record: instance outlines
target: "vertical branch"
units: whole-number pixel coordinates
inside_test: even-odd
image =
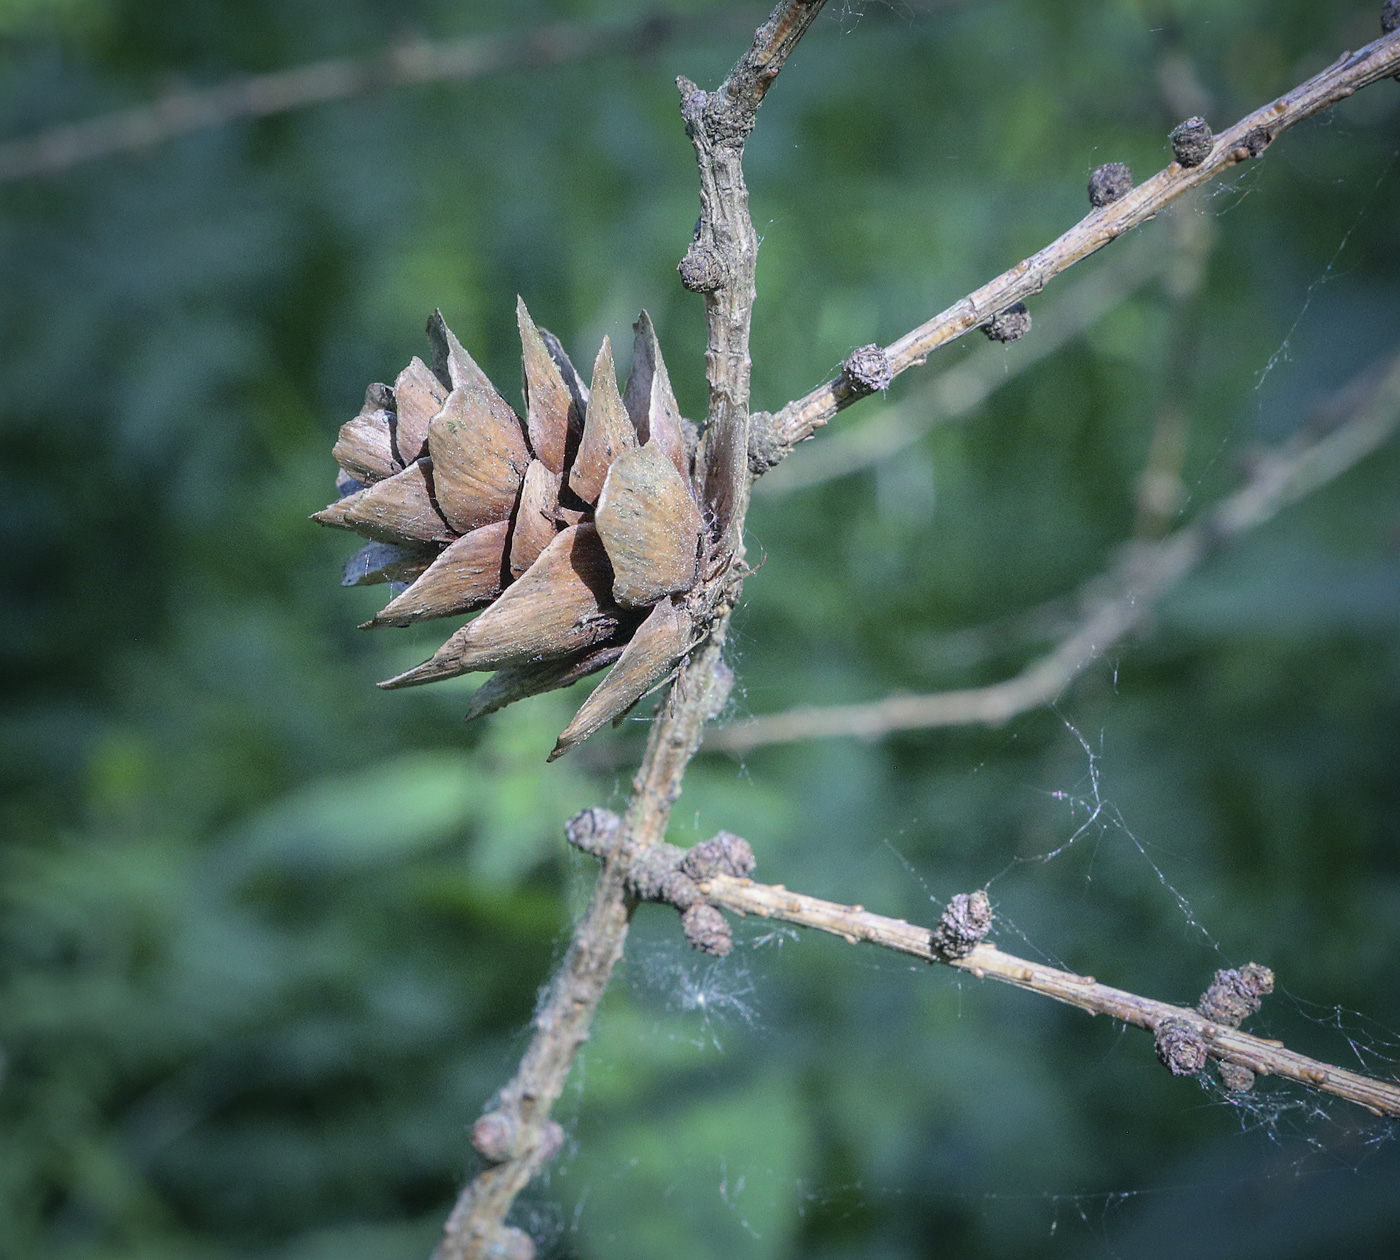
[[[682,114],[695,149],[700,182],[701,215],[692,243],[678,269],[687,288],[705,294],[708,326],[707,373],[710,394],[707,426],[701,459],[705,498],[712,511],[722,554],[742,554],[742,528],[750,485],[747,457],[749,420],[750,332],[758,242],[748,210],[748,196],[742,170],[744,144],[753,127],[758,106],[799,39],[823,7],[824,0],[789,0],[779,5],[755,37],[753,45],[716,93],[706,93],[685,77],[678,78]]]
[[[528,1235],[503,1223],[517,1195],[560,1148],[564,1133],[550,1117],[623,948],[634,905],[624,879],[637,853],[662,841],[686,768],[698,749],[704,724],[722,710],[733,677],[721,657],[730,611],[739,592],[741,566],[721,564],[706,593],[710,621],[705,642],[686,660],[657,713],[624,819],[608,845],[588,909],[577,926],[565,958],[544,991],[534,1019],[532,1039],[514,1076],[473,1128],[473,1145],[487,1165],[462,1191],[447,1222],[434,1260],[531,1260],[535,1249]],[[757,247],[741,167],[744,143],[764,95],[825,0],[783,0],[723,85],[711,95],[682,78],[682,114],[697,152],[703,216],[680,271],[687,288],[706,293],[708,321],[707,370],[710,403],[700,472],[720,557],[740,557],[748,492],[749,338]]]

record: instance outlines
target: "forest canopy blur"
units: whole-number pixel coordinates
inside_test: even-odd
[[[334,492],[326,452],[365,390],[423,351],[423,323],[436,308],[515,403],[517,293],[581,363],[650,311],[684,415],[705,412],[703,308],[674,274],[696,218],[695,164],[676,109],[675,75],[717,84],[763,7],[672,3],[646,41],[219,125],[0,186],[4,582],[0,732],[0,1253],[30,1257],[424,1257],[471,1162],[465,1128],[506,1076],[591,869],[562,844],[563,821],[582,806],[623,801],[646,712],[555,766],[543,760],[582,694],[555,692],[463,726],[474,680],[387,694],[372,685],[423,660],[440,640],[431,627],[356,631],[383,601],[335,582],[355,543],[307,522]],[[1331,1060],[1393,1077],[1399,1055],[1400,520],[1395,443],[1207,563],[1053,705],[1005,725],[814,742],[696,761],[672,826],[676,842],[741,829],[766,879],[928,923],[951,894],[986,885],[1021,951],[1188,1004],[1218,967],[1258,959],[1281,978],[1256,1030]],[[935,971],[744,921],[731,960],[698,961],[661,908],[646,906],[560,1113],[570,1144],[520,1216],[548,1255],[924,1256],[937,1246],[985,1257],[1162,1255],[1188,1230],[1230,1256],[1384,1255],[1400,1224],[1392,1129],[1279,1085],[1237,1102],[1169,1078],[1118,1027]],[[844,414],[782,469],[889,421],[944,409],[908,442],[756,499],[748,524],[753,576],[728,649],[739,682],[722,724],[793,707],[988,684],[1015,673],[1075,622],[1095,575],[1236,487],[1259,448],[1328,421],[1317,407],[1396,346],[1399,85],[1377,83],[1047,288],[1029,337],[1001,348],[982,396],[930,400],[930,383],[988,349],[965,344]],[[855,347],[887,342],[1051,239],[1083,214],[1089,172],[1113,160],[1146,174],[1170,161],[1167,133],[1190,112],[1227,124],[1377,34],[1379,4],[1246,0],[985,0],[836,6],[819,20],[764,109],[745,164],[761,246],[753,344],[755,405],[773,410],[831,377]],[[658,11],[633,3],[28,0],[0,7],[4,140],[252,74],[546,24],[639,24]],[[1037,357],[1071,285],[1098,278],[1112,291],[1055,354]]]

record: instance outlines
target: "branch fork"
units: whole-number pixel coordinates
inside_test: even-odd
[[[716,957],[728,956],[733,947],[732,930],[718,909],[707,901],[700,884],[718,874],[742,879],[750,874],[757,863],[748,842],[725,830],[687,850],[665,842],[618,848],[623,820],[609,811],[592,807],[580,812],[566,824],[566,837],[572,846],[601,858],[607,856],[620,865],[628,894],[637,901],[667,904],[681,912],[682,931],[694,948]]]

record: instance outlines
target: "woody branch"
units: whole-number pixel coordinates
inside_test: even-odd
[[[1212,1060],[1223,1065],[1222,1080],[1233,1091],[1249,1089],[1257,1075],[1278,1075],[1351,1101],[1379,1114],[1400,1115],[1400,1085],[1363,1076],[1289,1051],[1281,1043],[1240,1032],[1239,1025],[1258,1009],[1275,982],[1272,971],[1256,964],[1220,971],[1193,1010],[1100,984],[1096,979],[1020,959],[985,943],[995,918],[985,890],[953,897],[934,929],[873,913],[861,906],[839,904],[748,879],[755,863],[751,847],[740,836],[722,832],[686,850],[664,843],[643,851],[621,851],[624,878],[635,897],[681,909],[681,924],[690,943],[710,954],[725,955],[733,945],[730,930],[720,911],[757,916],[829,933],[852,943],[870,943],[930,962],[948,965],[982,978],[995,979],[1153,1032],[1159,1059],[1176,1075],[1196,1075]],[[585,852],[617,858],[618,819],[606,810],[590,809],[575,816],[566,829],[571,844]]]
[[[872,741],[898,731],[973,724],[998,725],[1035,707],[1054,701],[1080,673],[1139,627],[1163,598],[1210,556],[1246,532],[1267,522],[1285,507],[1330,483],[1387,441],[1400,425],[1400,354],[1367,371],[1318,412],[1335,427],[1321,435],[1306,429],[1289,442],[1256,457],[1248,481],[1195,521],[1156,543],[1131,543],[1114,571],[1088,584],[1088,613],[1055,647],[1013,677],[988,686],[920,695],[897,695],[866,703],[821,707],[808,706],[759,717],[745,724],[711,732],[704,741],[707,750],[741,752],[768,745],[844,735]]]
[[[721,657],[730,609],[738,595],[743,566],[725,561],[738,559],[750,479],[747,461],[749,386],[749,336],[757,242],[749,216],[742,170],[743,147],[761,100],[825,0],[783,0],[756,34],[752,46],[718,90],[708,94],[682,79],[682,114],[695,147],[700,177],[702,217],[695,241],[705,244],[707,283],[687,286],[706,293],[708,330],[707,364],[710,404],[697,474],[710,518],[715,556],[705,596],[710,618],[706,641],[685,660],[655,718],[626,812],[607,851],[588,907],[576,928],[564,960],[548,984],[533,1021],[533,1035],[516,1073],[473,1128],[473,1143],[486,1165],[461,1193],[447,1221],[434,1260],[480,1260],[484,1257],[529,1259],[535,1248],[525,1232],[503,1225],[516,1196],[558,1150],[563,1133],[550,1116],[622,950],[636,899],[625,878],[635,856],[661,843],[687,765],[698,749],[703,725],[723,707],[732,678]]]
[[[964,956],[951,956],[938,947],[939,931],[872,913],[859,906],[843,905],[722,873],[700,883],[700,891],[710,904],[740,915],[754,915],[834,934],[852,943],[867,942],[930,962],[949,965],[979,978],[995,979],[1081,1009],[1158,1033],[1160,1054],[1162,1027],[1177,1021],[1198,1038],[1205,1057],[1242,1067],[1256,1075],[1276,1075],[1345,1099],[1378,1114],[1400,1115],[1400,1086],[1354,1073],[1292,1052],[1278,1042],[1256,1037],[1193,1009],[1169,1004],[1104,985],[1094,979],[1022,959],[982,942]]]
[[[1393,30],[1356,52],[1343,53],[1326,69],[1215,137],[1207,155],[1194,166],[1175,161],[1141,184],[1098,206],[1055,241],[885,347],[882,387],[900,373],[926,362],[930,353],[984,324],[1009,307],[1040,292],[1051,279],[1156,215],[1183,194],[1260,155],[1283,132],[1368,85],[1394,76],[1400,68],[1400,30]],[[756,474],[764,472],[849,405],[873,391],[844,373],[772,414],[755,415],[749,460]]]

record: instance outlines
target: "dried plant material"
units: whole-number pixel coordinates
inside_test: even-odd
[[[714,293],[725,287],[730,279],[730,269],[723,255],[708,242],[696,239],[691,242],[677,267],[682,284],[689,291],[703,294]]]
[[[395,456],[392,435],[394,422],[392,393],[383,384],[374,384],[367,389],[363,407],[356,417],[342,425],[332,453],[340,467],[353,478],[366,485],[391,476],[403,468]]]
[[[488,383],[484,389],[469,385],[454,389],[430,424],[429,439],[437,500],[445,518],[458,532],[466,532],[507,517],[515,505],[530,457],[515,413]]]
[[[684,935],[693,948],[715,957],[726,957],[733,949],[732,930],[720,911],[707,903],[700,902],[689,907],[681,916],[681,924]]]
[[[731,403],[722,402],[706,429],[704,446],[700,459],[703,469],[704,498],[709,508],[710,527],[715,536],[724,540],[726,548],[738,541],[729,539],[729,531],[745,504],[747,495],[748,457],[747,417],[736,416]]]
[[[1243,158],[1256,158],[1265,151],[1274,139],[1274,135],[1265,126],[1255,126],[1245,136],[1240,147],[1237,151]]]
[[[722,830],[714,836],[698,843],[686,851],[680,862],[680,869],[693,880],[702,881],[721,875],[746,879],[756,867],[756,858],[749,842],[734,833]]]
[[[515,701],[566,687],[615,663],[623,652],[624,645],[620,643],[603,643],[574,657],[506,667],[493,674],[472,696],[465,719],[471,721],[491,713]]]
[[[587,388],[555,336],[536,326],[522,303],[518,305],[527,406],[523,423],[437,313],[427,323],[433,369],[414,359],[394,387],[372,386],[363,409],[337,446],[340,500],[316,515],[319,522],[357,531],[373,540],[346,565],[345,583],[408,582],[365,627],[399,626],[484,609],[421,665],[380,685],[392,688],[444,679],[475,670],[500,670],[472,699],[469,718],[615,665],[612,676],[566,734],[559,752],[626,711],[692,648],[696,633],[689,614],[670,606],[669,597],[695,585],[702,522],[686,475],[691,456],[654,334],[644,313],[638,323],[639,366],[628,389],[639,414],[633,416],[618,389],[611,344],[605,340]],[[428,452],[401,468],[402,448],[423,450]],[[638,424],[651,440],[641,445]]]
[[[1275,977],[1271,969],[1251,962],[1238,969],[1221,969],[1216,972],[1212,982],[1199,1001],[1197,1008],[1203,1016],[1217,1023],[1236,1028],[1260,1009],[1263,997],[1273,992]]]
[[[381,542],[369,542],[346,561],[341,586],[365,586],[383,583],[411,583],[432,564],[433,554],[422,549]]]
[[[352,530],[372,539],[390,542],[420,541],[450,543],[456,536],[437,509],[433,499],[431,461],[422,458],[400,472],[345,498],[315,514],[313,519],[323,524]]]
[[[870,343],[855,350],[843,362],[842,373],[848,388],[852,394],[862,396],[888,389],[892,382],[894,373],[887,353],[878,343]]]
[[[416,580],[363,627],[405,626],[421,620],[469,612],[496,598],[502,590],[502,573],[510,530],[509,522],[501,521],[471,531],[451,543]]]
[[[503,1163],[527,1153],[522,1145],[526,1131],[514,1114],[498,1110],[488,1112],[479,1117],[472,1127],[471,1144],[478,1154],[489,1163]],[[565,1142],[565,1131],[556,1121],[547,1122],[531,1153],[540,1160],[546,1161],[555,1157]],[[493,1260],[498,1260],[503,1254],[498,1244],[489,1253]],[[534,1255],[532,1243],[530,1257]]]
[[[494,387],[485,373],[475,362],[446,324],[440,310],[435,310],[427,325],[427,332],[433,351],[433,373],[448,391],[466,387],[495,391]]]
[[[930,948],[945,960],[966,958],[989,933],[994,918],[988,894],[980,889],[968,894],[958,894],[952,897],[930,935]]]
[[[620,454],[637,446],[637,433],[617,389],[615,367],[609,340],[605,337],[594,367],[592,384],[581,440],[569,474],[569,486],[584,502],[591,505],[596,503],[610,466]]]
[[[573,400],[574,409],[577,416],[585,416],[590,394],[589,389],[569,357],[558,337],[547,329],[541,328],[538,331],[557,367]]]
[[[1169,1018],[1162,1021],[1155,1030],[1154,1043],[1158,1059],[1174,1076],[1197,1075],[1208,1063],[1208,1047],[1200,1031],[1189,1021],[1179,1018]]]
[[[610,469],[598,501],[596,522],[616,574],[612,592],[623,607],[646,607],[667,595],[690,591],[697,579],[697,545],[700,528],[699,514],[688,487],[673,464],[657,445],[649,444],[621,454]]]
[[[629,709],[668,674],[691,646],[692,624],[690,617],[668,600],[661,600],[637,630],[606,679],[593,691],[561,734],[548,760],[554,760]]]
[[[1090,178],[1087,189],[1089,200],[1092,207],[1101,208],[1120,199],[1133,189],[1134,182],[1131,170],[1126,164],[1118,162],[1104,164],[1095,169]]]
[[[1252,1089],[1256,1078],[1256,1073],[1244,1064],[1223,1060],[1217,1066],[1217,1074],[1222,1087],[1231,1093],[1242,1093]]]
[[[535,455],[554,473],[563,475],[572,431],[575,437],[582,426],[582,418],[575,405],[574,396],[539,330],[531,318],[522,299],[518,299],[517,314],[521,340],[529,440]]]
[[[603,642],[619,629],[620,618],[609,597],[611,570],[597,530],[587,523],[562,531],[521,578],[512,584],[484,613],[457,632],[429,661],[379,685],[387,689],[416,685],[471,672],[569,655]]]
[[[430,422],[445,401],[448,390],[432,371],[416,356],[395,381],[394,390],[397,417],[394,435],[396,451],[400,463],[406,466],[427,453],[427,442]]]
[[[532,460],[526,470],[514,521],[509,560],[511,574],[517,578],[528,570],[559,530],[557,518],[560,478],[538,460]]]
[[[1215,140],[1212,130],[1203,117],[1194,116],[1181,123],[1170,132],[1169,139],[1175,159],[1185,168],[1194,168],[1204,162],[1214,148]]]
[[[614,848],[622,820],[616,813],[600,807],[587,807],[573,815],[565,825],[566,840],[572,846],[601,858],[609,855]]]
[[[654,442],[667,454],[683,478],[690,480],[690,460],[681,418],[651,319],[646,311],[642,311],[634,326],[634,346],[632,367],[624,396],[626,410],[631,418],[641,443]]]
[[[1032,326],[1032,318],[1025,302],[1016,302],[997,314],[983,326],[983,331],[989,340],[1002,343],[1009,343],[1019,340],[1029,332]]]

